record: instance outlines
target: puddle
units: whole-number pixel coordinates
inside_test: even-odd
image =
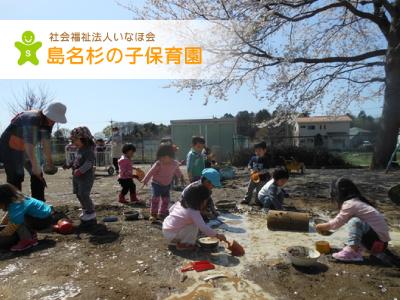
[[[13,273],[18,270],[21,266],[21,263],[16,263],[14,264],[10,264],[8,265],[4,268],[0,270],[0,276],[7,276]]]
[[[52,286],[48,285],[40,286],[31,291],[28,292],[28,299],[54,300],[64,300],[78,296],[80,293],[81,289],[72,282],[68,282],[60,286]]]
[[[215,280],[211,282],[203,283],[195,285],[194,288],[183,294],[169,297],[167,300],[191,300],[195,299],[208,300],[224,300],[228,299],[247,300],[253,299],[258,300],[271,300],[273,298],[265,293],[259,286],[249,281],[240,279],[236,277],[231,278],[226,278]]]

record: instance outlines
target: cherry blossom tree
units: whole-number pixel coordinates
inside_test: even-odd
[[[220,50],[228,63],[230,70],[223,79],[213,80],[185,80],[175,81],[172,85],[181,90],[185,89],[193,93],[199,90],[203,91],[207,101],[209,97],[227,100],[229,92],[247,84],[258,99],[267,101],[269,106],[274,105],[280,113],[276,115],[275,121],[285,120],[301,112],[312,112],[319,108],[323,108],[329,113],[346,113],[351,103],[383,99],[383,108],[379,132],[372,163],[373,168],[381,168],[385,166],[396,145],[400,123],[400,0],[239,0],[235,1],[219,0],[148,0],[144,7],[136,7],[132,4],[120,4],[131,10],[138,19],[172,19],[176,20],[195,19],[214,21],[222,20],[230,22],[236,38],[223,41]]]

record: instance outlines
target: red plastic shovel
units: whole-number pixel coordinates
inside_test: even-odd
[[[215,265],[206,260],[202,260],[204,261],[198,261],[192,262],[185,266],[181,269],[181,272],[185,272],[193,270],[200,272],[215,269]]]

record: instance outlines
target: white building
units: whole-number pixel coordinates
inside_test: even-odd
[[[294,137],[294,143],[296,146],[309,147],[321,146],[333,150],[344,150],[349,148],[349,141],[350,143],[349,134],[350,126],[352,119],[346,115],[341,116],[326,116],[304,117],[297,118],[293,133]]]

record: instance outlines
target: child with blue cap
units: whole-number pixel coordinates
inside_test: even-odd
[[[216,209],[213,201],[211,197],[212,189],[214,188],[218,188],[222,187],[220,180],[220,173],[216,170],[212,168],[207,168],[202,171],[201,178],[198,180],[192,183],[185,188],[182,193],[181,199],[184,200],[192,189],[200,185],[205,186],[210,192],[210,198],[209,196],[206,209],[201,212],[203,217],[206,221],[216,218],[219,214]]]

